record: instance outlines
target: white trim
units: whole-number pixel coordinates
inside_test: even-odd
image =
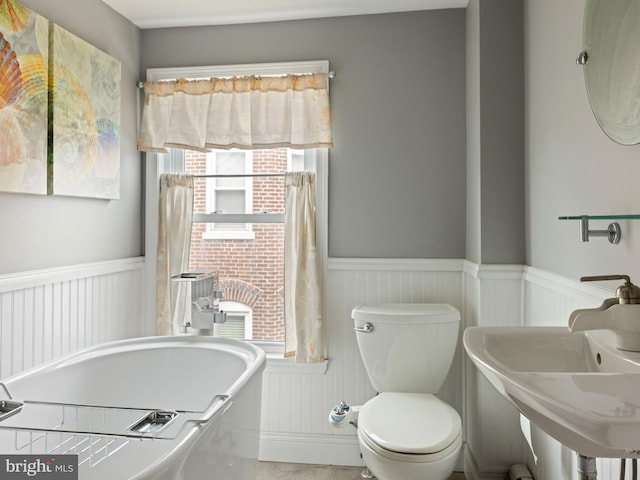
[[[214,222],[227,223],[284,223],[285,218],[285,214],[275,214],[271,213],[263,214],[236,214],[213,213],[209,214],[193,214],[193,223],[210,223]]]
[[[305,149],[298,149],[288,148],[287,151],[287,171],[289,172],[294,171],[298,171],[299,170],[294,170],[293,163],[293,154],[300,155],[304,156],[303,157],[303,169],[306,169],[305,156]],[[315,167],[313,170],[315,171]]]
[[[72,266],[57,267],[39,270],[0,275],[0,293],[36,287],[45,284],[49,283],[73,280],[80,278],[91,277],[141,269],[145,266],[145,257],[133,257],[123,259],[83,264]]]
[[[124,2],[107,2],[115,9],[116,3],[120,4],[123,9],[116,9],[141,29],[204,26],[273,22],[362,15],[392,13],[403,11],[461,8],[466,8],[469,0],[420,0],[406,3],[400,2],[324,2],[324,7],[317,3],[316,8],[312,8],[311,4],[304,4],[304,9],[292,8],[286,8],[292,3],[282,2],[275,2],[283,8],[277,8],[275,3],[259,3],[260,7],[268,5],[263,8],[252,8],[247,4],[229,4],[231,8],[227,9],[222,5],[209,14],[198,14],[180,6],[180,10],[174,10],[167,8],[163,8],[158,12],[163,14],[138,17],[126,13]],[[167,3],[163,7],[172,5]],[[188,11],[192,15],[185,15]]]
[[[287,434],[262,432],[260,436],[260,447],[259,460],[266,461],[293,463],[318,464],[348,466],[365,466],[360,456],[360,449],[356,435],[319,435]],[[355,434],[355,429],[347,425],[346,429],[351,429]]]
[[[481,472],[468,445],[465,443],[463,448],[464,462],[464,472],[466,480],[501,480],[505,479],[509,472]]]
[[[178,78],[197,79],[195,78],[227,77],[253,75],[273,76],[277,75],[315,73],[329,73],[329,62],[326,60],[318,60],[316,61],[286,62],[226,65],[186,67],[149,68],[146,73],[147,81],[153,81],[174,80]]]
[[[516,280],[523,279],[523,276],[525,267],[522,265],[513,264],[505,265],[479,265],[465,260],[463,269],[466,274],[477,279],[487,279]]]
[[[373,258],[337,258],[333,257],[328,259],[328,270],[372,270],[395,271],[428,271],[451,272],[463,272],[464,259],[409,259],[403,258],[395,259]]]
[[[258,340],[252,340],[248,343],[251,343],[265,351],[269,359],[269,354],[273,354],[270,356],[278,356],[282,357],[284,354],[284,342],[280,341]]]
[[[562,295],[571,298],[583,298],[583,297],[603,299],[615,296],[615,288],[610,290],[586,283],[581,283],[577,280],[554,273],[527,266],[524,269],[524,280],[528,283],[546,288],[555,291],[558,295]]]
[[[221,230],[214,230],[210,231],[206,231],[202,234],[201,238],[204,240],[255,240],[255,233],[251,230],[229,230],[225,231]]]

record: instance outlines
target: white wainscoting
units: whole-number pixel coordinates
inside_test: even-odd
[[[530,267],[525,269],[525,301],[524,305],[525,315],[525,324],[529,326],[566,326],[571,312],[576,309],[598,307],[606,297],[615,296],[613,292],[598,287],[591,283],[584,283],[555,274]],[[610,282],[614,291],[617,284],[614,282]]]
[[[352,328],[351,311],[356,305],[366,302],[445,302],[456,306],[463,314],[461,329],[474,325],[565,325],[571,310],[596,306],[613,292],[547,272],[524,266],[479,266],[463,260],[330,259],[326,285],[326,329],[328,365],[317,368],[290,366],[283,368],[281,361],[268,366],[264,376],[261,456],[263,460],[343,465],[362,465],[355,431],[351,426],[336,430],[327,421],[329,410],[341,399],[358,406],[374,395],[361,362]],[[0,276],[0,379],[73,351],[106,341],[152,334],[154,327],[143,320],[144,258],[134,258]],[[534,427],[531,435],[538,459],[536,466],[521,433],[514,408],[498,396],[467,360],[460,343],[448,380],[440,395],[461,412],[465,428],[465,466],[468,480],[489,480],[503,477],[511,464],[527,462],[537,480],[577,479],[574,454]],[[598,459],[599,480],[618,480],[619,460]]]
[[[464,359],[464,390],[465,414],[463,418],[465,429],[465,472],[468,480],[485,480],[503,478],[510,465],[521,462],[525,452],[521,434],[519,430],[519,415],[516,409],[503,398],[477,370],[465,354]],[[466,326],[517,326],[523,324],[523,287],[522,278],[524,269],[523,265],[481,265],[465,262],[465,298]]]
[[[329,410],[342,400],[354,405],[361,405],[375,395],[361,361],[352,327],[351,310],[359,304],[369,302],[434,302],[449,303],[463,311],[463,260],[359,259],[329,259],[326,286],[326,328],[328,367],[325,374],[307,373],[303,367],[298,375],[267,369],[264,376],[261,454],[262,460],[342,465],[362,465],[355,430],[351,425],[339,430],[328,423]],[[442,397],[462,413],[462,350],[460,345],[446,385],[441,393]]]
[[[5,275],[0,275],[0,378],[4,378],[62,355],[102,342],[144,335],[146,330],[143,320],[142,299],[144,258],[133,258],[113,261]]]

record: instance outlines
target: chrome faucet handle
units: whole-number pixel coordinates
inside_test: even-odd
[[[339,415],[343,415],[348,411],[350,410],[350,405],[348,405],[345,401],[341,401],[334,409],[335,413]]]
[[[614,280],[625,280],[626,283],[631,283],[629,275],[600,275],[598,276],[584,276],[580,278],[581,282],[591,281]]]
[[[600,276],[585,276],[580,278],[580,282],[589,281],[614,280],[625,280],[624,284],[617,288],[616,295],[620,304],[636,304],[640,303],[640,288],[632,283],[628,275],[604,275]]]

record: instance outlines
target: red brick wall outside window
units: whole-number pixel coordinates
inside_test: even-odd
[[[239,302],[248,305],[252,310],[253,327],[252,338],[258,340],[284,341],[284,224],[252,224],[254,239],[238,239],[224,240],[203,238],[207,224],[193,223],[190,262],[190,270],[218,270],[220,286],[225,294],[224,300]],[[274,213],[284,213],[284,177],[253,177],[253,210],[247,213],[261,213],[267,211]],[[253,173],[285,173],[287,169],[287,148],[253,151]],[[207,156],[203,153],[187,151],[185,172],[195,174],[207,174]],[[195,179],[194,213],[207,213],[206,181],[202,179]]]

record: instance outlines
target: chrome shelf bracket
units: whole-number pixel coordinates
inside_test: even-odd
[[[615,244],[619,244],[621,237],[621,227],[617,222],[609,223],[607,230],[589,230],[589,220],[586,216],[580,219],[580,237],[582,242],[588,242],[591,237],[607,237],[610,243]]]

